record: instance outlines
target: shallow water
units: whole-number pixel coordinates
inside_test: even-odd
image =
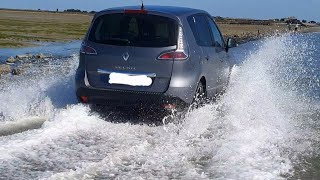
[[[248,179],[315,178],[320,176],[319,158],[320,146],[320,88],[319,71],[320,59],[319,54],[320,34],[307,34],[305,35],[287,35],[246,44],[231,50],[232,56],[237,63],[233,70],[230,84],[226,92],[219,101],[188,113],[180,124],[171,123],[159,126],[151,126],[147,124],[125,123],[115,123],[114,119],[121,118],[110,111],[102,116],[93,112],[85,105],[77,104],[74,94],[74,76],[78,60],[77,55],[56,60],[48,66],[39,64],[30,69],[21,76],[9,76],[1,77],[6,83],[0,85],[2,99],[0,103],[0,123],[18,123],[22,120],[38,118],[48,119],[40,129],[32,130],[8,136],[0,137],[0,179],[153,179]]]
[[[19,48],[6,48],[0,49],[0,63],[6,62],[4,61],[11,56],[15,57],[17,55],[21,55],[29,53],[30,54],[37,54],[42,53],[46,55],[47,56],[61,57],[68,56],[79,51],[80,41],[70,41],[72,42],[64,43],[58,42],[38,43],[38,46],[33,47]]]

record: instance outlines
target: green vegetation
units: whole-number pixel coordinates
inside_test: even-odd
[[[67,41],[72,40],[79,39],[83,38],[91,20],[92,16],[88,14],[72,14],[64,13],[42,12],[18,11],[0,10],[0,48],[7,47],[14,47],[31,46],[35,44],[34,42],[42,42]]]

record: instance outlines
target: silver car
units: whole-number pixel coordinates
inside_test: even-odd
[[[199,10],[179,7],[153,6],[137,7],[124,7],[108,9],[100,12],[95,15],[88,31],[82,43],[79,66],[76,73],[76,94],[80,102],[84,103],[117,106],[141,106],[149,108],[170,108],[183,107],[199,100],[214,98],[217,93],[221,92],[228,83],[231,64],[228,59],[227,53],[229,48],[225,43],[219,29],[209,13]]]

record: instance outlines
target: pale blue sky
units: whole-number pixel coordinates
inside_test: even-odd
[[[144,0],[145,4],[160,5],[164,5],[183,6],[197,8],[206,10],[215,16],[231,17],[254,18],[262,19],[277,18],[292,16],[295,16],[300,19],[303,19],[320,21],[320,0]],[[0,8],[38,9],[54,10],[58,8],[61,10],[71,8],[91,11],[92,10],[98,11],[106,8],[118,6],[135,5],[140,4],[140,0],[0,0],[1,2]]]

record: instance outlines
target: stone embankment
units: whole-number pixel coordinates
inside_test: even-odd
[[[6,74],[11,73],[11,69],[10,65],[5,64],[1,64],[0,67],[0,76],[2,74]]]
[[[251,41],[255,41],[260,39],[263,38],[275,36],[278,36],[285,33],[291,33],[288,31],[278,31],[262,32],[258,31],[255,33],[251,32],[239,33],[241,34],[228,35],[228,34],[224,36],[224,39],[232,38],[233,39],[238,43],[236,44],[241,44],[246,43]]]
[[[34,62],[35,61],[40,61],[50,57],[51,56],[47,56],[41,53],[39,54],[34,55],[32,54],[27,54],[17,55],[14,57],[12,57],[12,56],[7,59],[5,64],[0,64],[0,77],[1,75],[10,74],[15,75],[19,75],[22,73],[23,69],[19,68],[18,65],[18,64]],[[1,59],[0,61],[1,63]]]

